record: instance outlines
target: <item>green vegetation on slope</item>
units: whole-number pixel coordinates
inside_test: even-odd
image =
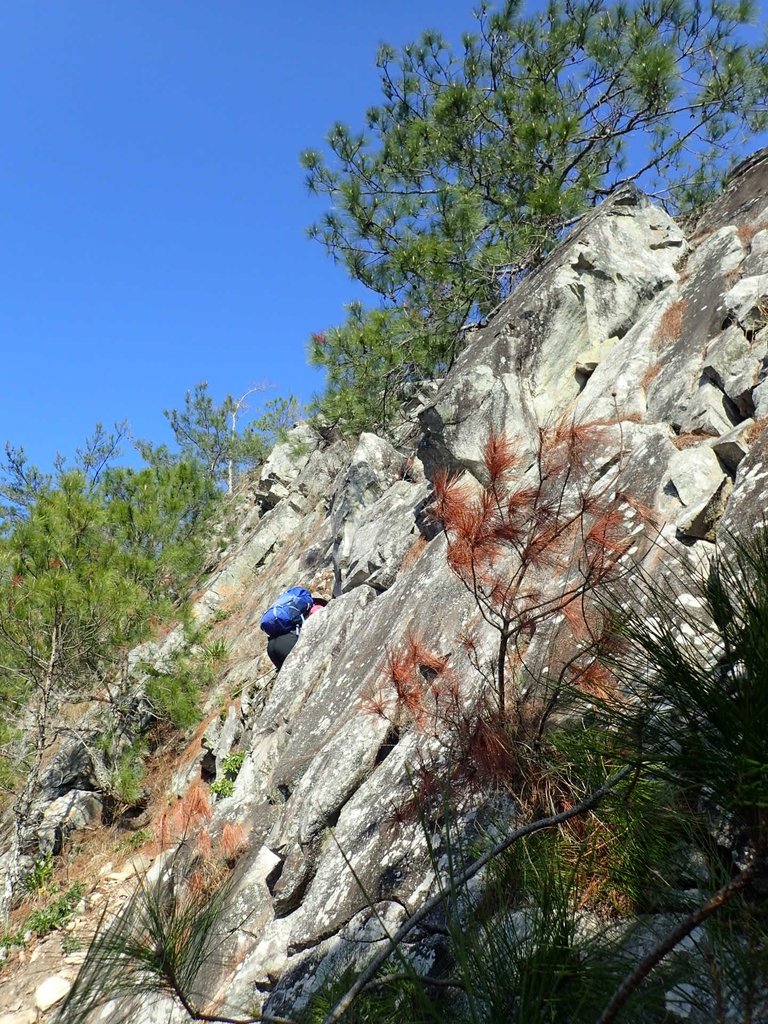
[[[294,399],[269,402],[263,415],[240,430],[232,412],[243,409],[243,400],[228,398],[216,407],[203,383],[187,394],[184,409],[165,412],[176,439],[176,450],[139,443],[140,453],[148,464],[140,468],[116,464],[128,428],[122,423],[111,434],[99,425],[69,467],[60,455],[49,474],[29,464],[22,450],[7,445],[0,486],[0,695],[5,712],[0,723],[0,785],[13,805],[14,822],[12,867],[0,897],[0,921],[8,915],[21,875],[20,857],[35,833],[32,812],[44,764],[55,743],[65,736],[79,743],[90,764],[94,786],[108,802],[124,806],[140,798],[145,748],[130,726],[136,703],[123,661],[127,650],[149,636],[151,627],[180,613],[180,604],[200,570],[210,537],[207,527],[219,510],[223,483],[230,490],[239,472],[260,462],[297,408]],[[173,673],[149,673],[146,698],[155,716],[181,729],[198,719],[198,694],[206,678],[203,667],[181,657]],[[82,710],[97,699],[106,709],[98,738],[82,726]]]

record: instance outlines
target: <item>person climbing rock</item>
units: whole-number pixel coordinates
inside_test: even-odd
[[[306,618],[320,610],[328,604],[325,598],[313,598],[310,592],[304,587],[293,587],[282,593],[264,614],[259,627],[268,635],[267,653],[278,672],[298,640],[301,628]]]
[[[328,599],[317,597],[313,597],[313,604],[308,614],[311,615],[325,608],[328,603]]]
[[[278,672],[281,668],[285,660],[292,650],[299,638],[299,629],[270,638],[267,645],[267,654]]]

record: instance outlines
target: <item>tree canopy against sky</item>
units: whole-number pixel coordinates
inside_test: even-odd
[[[328,198],[331,207],[309,231],[377,298],[380,308],[371,312],[353,304],[346,324],[311,339],[311,358],[329,371],[325,411],[354,425],[387,423],[394,395],[405,381],[443,371],[454,359],[460,328],[471,318],[484,316],[508,293],[518,276],[539,261],[574,218],[620,185],[633,182],[653,192],[674,212],[685,212],[708,198],[745,141],[768,124],[768,47],[745,39],[744,28],[755,15],[750,2],[655,0],[607,5],[600,0],[553,0],[541,11],[525,14],[518,0],[511,0],[496,10],[483,3],[476,13],[476,28],[456,51],[435,31],[398,51],[385,45],[379,52],[382,100],[366,112],[364,130],[336,123],[327,135],[327,153],[309,149],[303,155],[310,189]]]

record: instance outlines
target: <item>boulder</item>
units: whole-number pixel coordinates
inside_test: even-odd
[[[264,515],[242,546],[228,558],[212,577],[205,594],[195,605],[196,618],[203,621],[211,616],[221,604],[222,599],[246,586],[249,579],[257,570],[269,564],[284,542],[302,523],[306,510],[299,496],[291,494],[288,499],[282,501]]]
[[[695,504],[685,509],[676,522],[678,534],[682,538],[714,542],[716,538],[716,531],[733,488],[733,483],[729,478],[724,477],[719,487],[710,495],[705,497]]]
[[[253,491],[254,496],[265,508],[271,508],[290,494],[297,479],[321,441],[319,434],[307,423],[300,423],[289,431],[285,439],[274,447],[262,469],[256,486]]]
[[[768,526],[768,441],[768,430],[764,430],[753,442],[748,453],[739,464],[733,490],[720,526],[719,536],[725,548],[729,546],[731,538],[749,537],[757,527]]]
[[[764,322],[761,312],[764,308],[768,295],[768,273],[742,277],[725,294],[721,303],[721,307],[730,321],[746,327],[755,322]]]
[[[293,843],[286,853],[282,861],[280,874],[276,881],[271,887],[273,902],[273,910],[276,918],[281,918],[293,912],[300,904],[313,873],[313,864],[298,843]]]
[[[744,274],[750,276],[763,272],[764,274],[766,265],[768,265],[768,224],[754,234],[749,245],[749,254],[743,265]]]
[[[724,193],[711,203],[696,224],[695,234],[703,234],[727,225],[759,227],[768,223],[768,148],[762,148],[738,164],[731,173]]]
[[[141,854],[135,854],[128,859],[122,867],[116,870],[110,870],[104,873],[103,877],[108,881],[120,883],[137,876],[142,878],[153,864],[153,857]]]
[[[36,1009],[30,1008],[22,1009],[12,1012],[0,1014],[0,1024],[34,1024],[38,1019],[38,1014]]]
[[[753,390],[752,396],[754,407],[754,416],[757,421],[768,417],[768,379],[766,379]]]
[[[747,455],[749,446],[745,438],[747,431],[754,426],[754,420],[747,419],[720,436],[709,442],[713,450],[729,473],[735,474],[738,467],[742,460]]]
[[[669,460],[667,471],[668,478],[681,502],[686,507],[692,506],[705,499],[710,499],[720,487],[724,477],[724,472],[713,450],[706,445],[676,451]]]
[[[40,854],[45,854],[58,852],[64,839],[73,832],[87,827],[101,820],[104,807],[102,797],[94,792],[74,789],[48,804],[44,810],[42,820],[38,827],[38,839]]]
[[[263,1006],[263,1011],[269,1015],[302,1014],[311,999],[326,983],[329,977],[340,973],[349,967],[359,970],[363,968],[370,957],[380,949],[387,935],[394,933],[405,917],[403,905],[383,900],[376,902],[372,908],[355,915],[337,935],[310,948],[287,957],[281,977]],[[436,959],[435,940],[421,940],[414,951],[414,943],[406,943],[402,950],[420,973],[426,974]]]
[[[705,378],[693,394],[684,413],[680,418],[679,428],[681,434],[696,434],[716,436],[729,432],[739,417],[734,412],[733,404],[724,393],[722,389]]]
[[[69,992],[72,986],[71,980],[58,976],[51,976],[37,986],[34,995],[35,1005],[41,1012],[45,1012],[63,999]]]

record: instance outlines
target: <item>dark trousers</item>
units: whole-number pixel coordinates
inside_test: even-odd
[[[269,638],[267,649],[268,656],[278,671],[298,640],[298,633],[292,632],[275,637]]]

